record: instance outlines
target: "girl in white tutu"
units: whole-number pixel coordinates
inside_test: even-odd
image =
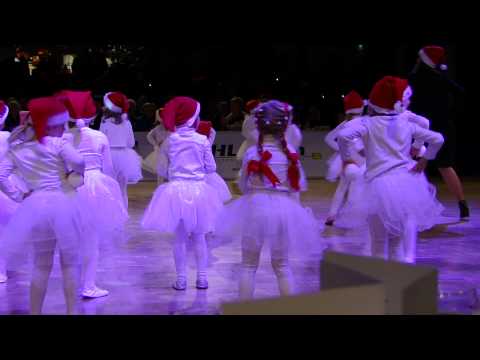
[[[3,230],[17,208],[19,204],[11,199],[0,190],[0,243],[2,239]],[[11,134],[7,131],[2,131],[6,119],[8,115],[9,110],[7,105],[2,101],[0,101],[0,162],[6,155],[9,147],[8,143],[8,139]],[[5,283],[7,280],[6,263],[4,258],[4,254],[0,253],[0,283]]]
[[[83,174],[85,165],[83,158],[62,136],[69,117],[68,112],[64,105],[56,98],[41,98],[30,101],[29,108],[35,132],[35,140],[20,142],[12,142],[7,156],[0,162],[0,189],[15,201],[22,202],[10,220],[4,232],[4,238],[0,245],[0,252],[7,255],[10,265],[14,265],[20,258],[33,251],[33,273],[30,290],[30,305],[32,314],[40,314],[45,297],[49,276],[52,269],[55,249],[59,248],[65,295],[68,315],[75,312],[79,260],[81,253],[80,219],[81,211],[76,200],[75,191],[68,181],[67,167],[72,169],[72,173]],[[19,190],[9,179],[10,174],[17,168],[31,191],[26,194]]]
[[[229,201],[232,199],[232,195],[228,186],[224,180],[217,172],[215,172],[206,174],[205,181],[214,188],[216,189],[220,198],[224,203]],[[211,122],[207,121],[200,121],[197,130],[197,132],[207,137],[212,147],[215,140],[216,133],[213,127]]]
[[[104,97],[105,113],[99,130],[106,135],[110,143],[113,166],[114,176],[120,186],[124,200],[125,208],[128,208],[128,195],[127,188],[128,184],[133,184],[137,183],[142,179],[141,158],[134,150],[135,140],[131,124],[128,118],[128,100],[126,96],[119,92],[109,92]]]
[[[197,275],[196,288],[201,289],[208,289],[207,269],[208,261],[208,250],[205,235],[215,230],[215,223],[218,213],[222,207],[222,203],[217,191],[205,182],[206,174],[213,173],[217,170],[209,140],[196,131],[199,122],[200,104],[196,101],[187,97],[176,97],[167,103],[161,115],[165,128],[171,133],[161,146],[159,154],[159,173],[161,177],[168,178],[168,182],[159,186],[155,192],[141,222],[145,229],[155,230],[165,234],[175,234],[173,249],[177,278],[173,286],[177,290],[185,290],[187,286],[187,265],[186,246],[190,236],[193,241],[197,266]]]
[[[417,232],[432,228],[444,209],[436,199],[432,187],[426,180],[422,173],[426,166],[428,160],[434,159],[443,142],[442,135],[423,128],[408,120],[407,116],[400,115],[405,109],[409,92],[407,80],[388,76],[377,82],[371,92],[369,102],[369,116],[356,119],[338,134],[338,138],[342,157],[345,162],[354,162],[353,149],[355,139],[361,138],[365,146],[366,161],[365,184],[362,203],[364,207],[363,216],[368,224],[371,237],[371,250],[373,256],[413,263],[415,263]],[[420,143],[428,142],[429,146],[422,159],[413,166],[410,154],[413,138]]]
[[[342,218],[353,215],[345,213],[338,219],[338,216],[345,204],[352,204],[356,203],[363,179],[363,175],[365,171],[365,160],[362,154],[363,150],[363,142],[358,138],[355,144],[358,164],[348,164],[344,165],[340,155],[337,140],[338,133],[343,129],[348,126],[349,121],[362,115],[365,102],[357,92],[352,91],[344,97],[345,120],[325,136],[325,141],[334,153],[327,162],[328,165],[326,179],[331,182],[336,181],[339,177],[339,183],[337,187],[331,203],[327,219],[325,223],[328,226],[334,225],[335,220],[340,220],[338,225],[342,226]]]
[[[163,125],[162,120],[159,114],[164,109],[160,108],[160,109],[156,111],[156,120],[157,124],[147,135],[147,141],[153,146],[154,150],[143,160],[142,164],[143,168],[149,172],[157,175],[157,184],[160,185],[163,180],[158,174],[158,154],[160,147],[165,140],[168,136],[168,132]]]
[[[100,243],[108,245],[112,243],[115,237],[123,236],[124,227],[128,219],[128,213],[124,206],[122,194],[117,181],[113,178],[114,173],[108,140],[104,134],[99,131],[87,127],[96,115],[96,108],[90,91],[63,91],[57,95],[64,103],[69,111],[70,119],[70,131],[65,137],[84,158],[85,162],[84,185],[77,189],[78,196],[83,208],[83,233],[84,245],[87,251],[83,260],[83,283],[82,296],[88,298],[95,298],[107,296],[109,292],[96,286],[96,276]]]
[[[254,110],[259,135],[258,144],[248,149],[244,156],[239,186],[244,195],[226,206],[217,223],[217,235],[225,238],[240,239],[242,248],[242,268],[239,289],[241,299],[248,299],[253,297],[255,285],[255,276],[259,263],[262,247],[266,246],[270,249],[272,265],[277,278],[281,296],[294,293],[294,283],[288,257],[297,255],[307,258],[321,248],[320,236],[318,223],[309,209],[304,209],[293,194],[306,190],[306,180],[299,160],[299,156],[292,145],[286,143],[285,135],[292,113],[291,105],[274,100],[262,104]]]

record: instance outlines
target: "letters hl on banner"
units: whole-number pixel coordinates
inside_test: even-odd
[[[216,134],[215,142],[212,148],[217,164],[217,173],[227,180],[233,180],[237,178],[241,166],[241,162],[237,160],[236,155],[244,139],[240,132],[219,131]],[[324,138],[327,132],[321,131],[307,131],[303,133],[303,141],[300,150],[302,164],[308,178],[321,178],[325,176],[326,170],[326,162],[332,153],[324,141]],[[152,147],[146,140],[146,133],[142,132],[135,133],[137,141],[137,150],[144,159],[153,149]],[[152,178],[151,174],[145,174],[146,179]]]

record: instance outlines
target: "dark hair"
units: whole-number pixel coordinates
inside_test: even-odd
[[[117,113],[112,111],[107,108],[104,108],[103,113],[102,121],[106,120],[104,119],[112,118],[116,121],[113,121],[117,124],[121,124],[123,121],[122,115],[121,113]]]
[[[294,189],[298,190],[299,188],[298,180],[299,180],[298,158],[291,153],[285,138],[285,132],[292,119],[292,108],[287,104],[276,100],[272,100],[262,104],[256,108],[254,115],[256,119],[257,128],[259,132],[259,136],[257,146],[257,150],[261,159],[263,152],[263,143],[265,135],[271,135],[278,140],[284,153],[289,161],[290,165],[288,170],[289,174],[290,184]]]

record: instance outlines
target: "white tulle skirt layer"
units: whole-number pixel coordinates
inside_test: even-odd
[[[8,269],[12,270],[24,264],[31,257],[32,253],[53,252],[57,249],[61,251],[64,256],[64,262],[69,265],[77,265],[82,257],[89,251],[82,240],[82,207],[75,192],[66,193],[62,191],[36,191],[20,204],[8,223],[3,233],[3,238],[0,244],[0,251],[7,261]]]
[[[117,179],[121,178],[126,179],[128,183],[133,184],[137,183],[143,178],[142,173],[142,159],[133,149],[129,148],[111,148],[111,154],[115,176]]]
[[[205,178],[206,183],[208,184],[216,190],[222,202],[227,202],[231,200],[232,199],[232,195],[228,186],[224,179],[217,173],[215,172],[216,173],[211,173],[206,175]]]
[[[227,205],[218,219],[217,224],[216,236],[221,243],[234,242],[241,243],[245,250],[257,251],[261,246],[266,246],[272,250],[287,250],[293,257],[308,258],[315,254],[321,254],[323,247],[320,236],[320,227],[311,210],[302,206],[294,195],[286,192],[268,191],[249,193]]]
[[[339,216],[344,227],[357,227],[367,225],[368,215],[378,215],[389,233],[395,236],[400,236],[403,232],[408,219],[414,219],[418,231],[423,231],[429,229],[438,223],[444,208],[436,198],[436,188],[430,184],[424,174],[415,174],[410,172],[408,168],[401,168],[387,173],[357,187],[354,191],[353,201],[348,206],[344,206]]]
[[[155,150],[148,155],[143,159],[142,164],[142,168],[152,174],[157,174],[157,166],[158,152],[159,151]]]
[[[222,202],[216,189],[209,185],[205,181],[173,180],[159,186],[155,192],[145,213],[141,222],[142,226],[146,229],[153,230],[166,234],[174,234],[182,221],[187,233],[196,233],[203,234],[214,232],[217,217],[223,206]]]
[[[129,217],[124,205],[122,195],[117,181],[104,174],[99,170],[90,170],[85,172],[84,177],[84,185],[77,189],[77,195],[82,208],[82,229],[85,233],[85,241],[87,244],[92,237],[91,234],[97,234],[100,247],[109,247],[113,245],[118,245],[125,239],[124,234],[124,228]],[[93,240],[89,246],[96,246]]]
[[[3,229],[7,224],[8,223],[15,212],[19,205],[20,204],[12,200],[6,195],[2,192],[0,190],[0,236],[1,234]]]

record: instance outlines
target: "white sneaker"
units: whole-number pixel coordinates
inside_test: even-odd
[[[109,291],[96,287],[92,289],[84,289],[82,292],[82,296],[86,298],[97,298],[104,297],[109,295]]]
[[[181,277],[178,277],[174,284],[171,286],[176,290],[181,291],[186,290],[187,286],[187,282],[185,278]]]
[[[196,282],[196,288],[202,290],[208,289],[209,285],[207,279],[208,278],[198,278]]]
[[[0,273],[0,283],[6,283],[6,282],[8,278],[6,274],[2,273]]]

